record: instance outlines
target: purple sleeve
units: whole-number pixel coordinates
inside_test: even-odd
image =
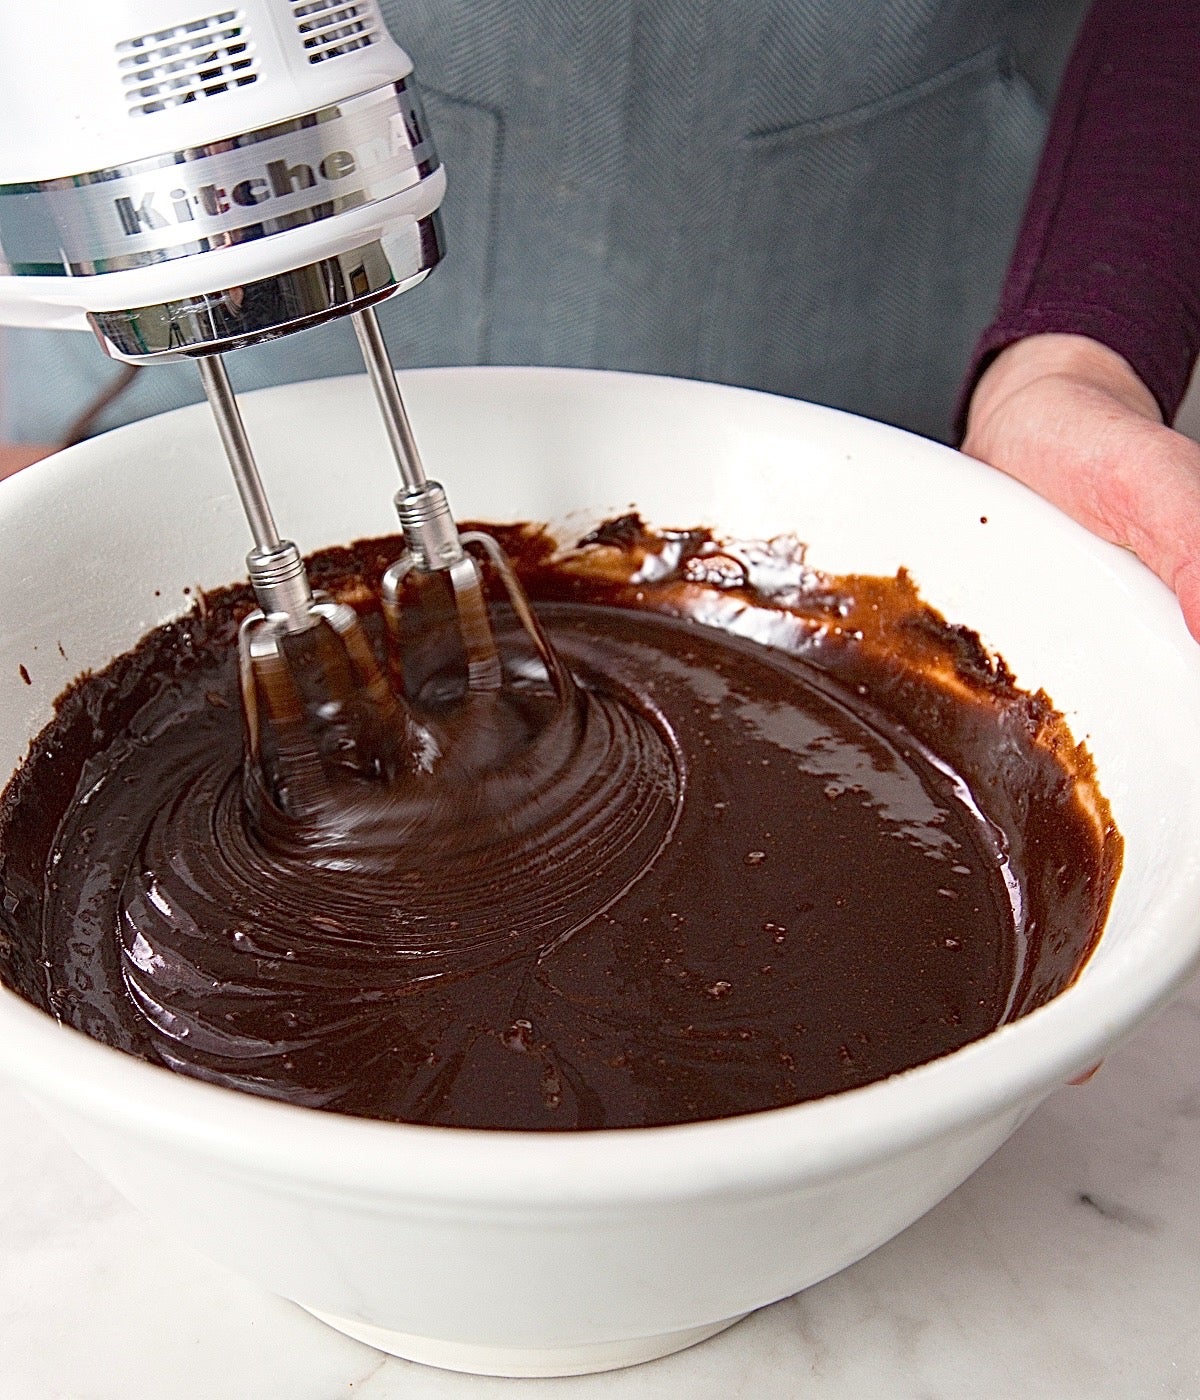
[[[1084,334],[1122,354],[1154,395],[1167,422],[1171,422],[1183,396],[1200,346],[1200,0],[1096,0],[1081,30],[1065,76],[996,316],[975,347],[959,398],[959,425],[980,373],[1001,348],[1028,335],[1050,332]]]

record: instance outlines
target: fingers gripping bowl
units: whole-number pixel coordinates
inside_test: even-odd
[[[952,619],[976,627],[1029,688],[1045,688],[1089,747],[1125,842],[1124,866],[1105,935],[1076,985],[1042,1009],[945,1058],[873,1085],[803,1105],[714,1122],[616,1132],[527,1135],[382,1124],[295,1108],[175,1076],[64,1029],[8,991],[0,995],[0,1060],[84,1154],[144,1209],[224,1262],[359,1337],[404,1355],[462,1369],[525,1375],[604,1369],[672,1351],[845,1265],[901,1230],[978,1166],[1050,1090],[1088,1066],[1180,983],[1200,955],[1200,660],[1168,592],[1126,555],[1089,537],[1022,488],[944,449],[877,425],[799,403],[708,385],[575,371],[452,369],[411,375],[410,396],[427,454],[453,486],[460,514],[489,519],[547,519],[582,526],[633,504],[660,524],[709,522],[731,536],[800,535],[815,565],[836,572],[913,572],[925,597]],[[63,686],[81,670],[102,665],[202,589],[235,577],[246,541],[209,421],[188,409],[87,443],[0,487],[0,713],[5,773],[14,769]],[[277,500],[307,550],[389,530],[390,470],[363,382],[346,380],[270,391],[247,400],[248,420]]]

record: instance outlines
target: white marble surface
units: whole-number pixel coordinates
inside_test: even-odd
[[[551,1382],[488,1380],[432,1370],[373,1353],[156,1233],[65,1146],[13,1089],[0,1085],[0,1392],[5,1400],[318,1400],[649,1400],[1008,1400],[1198,1400],[1200,1387],[1200,984],[1197,980],[1153,1022],[1122,1044],[1090,1084],[1060,1091],[966,1185],[906,1233],[855,1267],[685,1353],[620,1373]]]

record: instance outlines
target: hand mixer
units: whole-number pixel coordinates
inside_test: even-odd
[[[305,744],[291,745],[291,765],[281,762],[305,708],[288,658],[292,639],[331,629],[339,647],[325,674],[325,689],[362,696],[389,721],[389,691],[352,608],[313,593],[297,545],[279,536],[222,358],[223,353],[350,315],[403,482],[395,499],[406,549],[384,579],[385,614],[399,637],[405,580],[437,580],[453,606],[468,692],[495,691],[504,677],[475,553],[487,555],[556,692],[568,686],[498,544],[478,532],[460,536],[441,485],[426,476],[373,307],[424,279],[443,254],[437,211],[446,185],[411,80],[412,63],[385,30],[376,0],[239,0],[230,8],[204,0],[44,0],[5,8],[0,41],[0,322],[92,330],[108,355],[135,365],[195,358],[253,537],[246,565],[259,608],[243,624],[239,648],[252,758],[269,719],[277,733],[272,799],[285,809],[302,813],[319,779],[317,758]]]

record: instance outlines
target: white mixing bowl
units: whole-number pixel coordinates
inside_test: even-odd
[[[929,600],[1002,652],[1026,687],[1044,687],[1090,746],[1127,848],[1105,937],[1076,985],[1044,1008],[933,1064],[818,1102],[706,1124],[582,1134],[518,1134],[382,1124],[296,1108],[207,1085],[140,1062],[61,1027],[12,993],[0,992],[0,1062],[82,1153],[144,1210],[207,1252],[350,1334],[393,1352],[448,1367],[500,1374],[563,1374],[615,1367],[673,1351],[839,1269],[899,1232],[971,1173],[1058,1084],[1083,1070],[1179,987],[1200,956],[1200,657],[1167,590],[1125,553],[1095,540],[1020,486],[944,448],[873,423],[796,402],[711,385],[580,371],[461,369],[404,376],[426,460],[462,516],[560,521],[638,507],[658,525],[712,524],[740,536],[797,532],[820,568],[890,572],[907,564]],[[79,446],[0,485],[0,774],[13,770],[69,679],[106,661],[187,603],[186,592],[239,578],[248,541],[208,412],[197,407],[126,428]],[[393,472],[365,381],[350,378],[249,395],[244,408],[282,526],[306,549],[392,531]]]

